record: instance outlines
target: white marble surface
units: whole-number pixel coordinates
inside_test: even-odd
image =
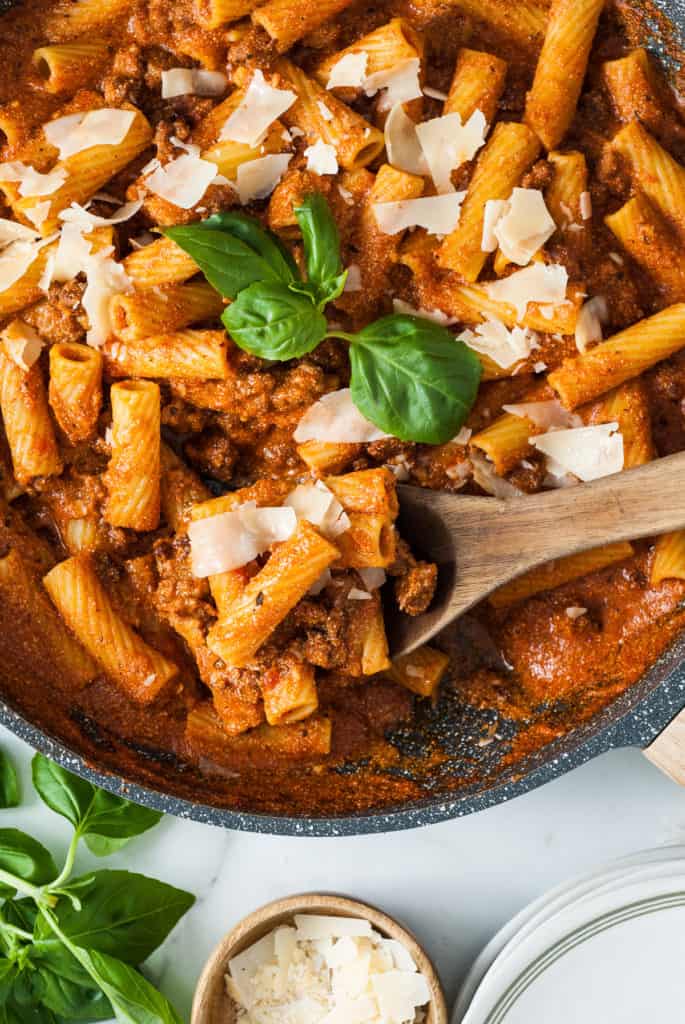
[[[111,865],[151,874],[196,893],[197,904],[150,962],[150,974],[188,1019],[194,983],[213,946],[240,917],[273,898],[309,890],[336,890],[377,904],[409,924],[434,958],[451,1000],[468,965],[493,933],[521,907],[560,881],[610,859],[656,845],[685,841],[685,791],[666,779],[636,751],[615,751],[538,790],[475,816],[414,831],[375,836],[331,839],[270,837],[223,831],[207,826],[170,818],[107,861]],[[27,829],[61,856],[66,849],[70,827],[41,804],[29,784],[30,749],[0,728],[0,746],[21,766],[24,800],[20,809],[0,812],[1,823]],[[82,849],[76,868],[86,870],[96,860]]]

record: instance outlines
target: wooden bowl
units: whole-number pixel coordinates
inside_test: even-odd
[[[220,942],[211,955],[198,982],[193,1003],[191,1024],[235,1024],[236,1016],[234,1004],[226,992],[225,979],[229,960],[278,926],[292,924],[294,915],[304,913],[360,918],[368,920],[373,927],[385,937],[398,940],[407,948],[419,970],[426,978],[432,995],[426,1018],[426,1024],[447,1024],[447,1010],[440,980],[432,963],[413,935],[392,918],[370,905],[340,896],[311,893],[278,900],[263,906],[245,918]]]

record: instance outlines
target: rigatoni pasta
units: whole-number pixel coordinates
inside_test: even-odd
[[[112,416],[111,441],[111,457],[104,479],[108,493],[108,497],[104,512],[105,519],[112,525],[142,531],[154,530],[159,525],[160,507],[160,394],[158,385],[154,382],[129,380],[116,383],[111,390]]]
[[[49,402],[58,424],[72,443],[85,441],[93,437],[96,431],[103,398],[102,387],[102,372],[103,362],[101,354],[92,348],[78,343],[60,343],[51,347],[49,358]]]

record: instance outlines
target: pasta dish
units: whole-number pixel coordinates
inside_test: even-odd
[[[421,615],[434,598],[438,567],[421,558],[421,538],[398,531],[398,483],[520,500],[532,492],[594,480],[685,448],[685,134],[676,92],[637,38],[634,9],[598,0],[384,0],[373,7],[344,0],[305,5],[287,0],[28,0],[2,18],[0,93],[0,619],[8,697],[66,737],[80,732],[145,752],[151,761],[219,773],[232,781],[231,801],[254,803],[255,773],[274,772],[263,806],[288,805],[287,766],[304,765],[312,799],[334,809],[365,804],[344,775],[346,762],[365,757],[392,796],[413,791],[391,737],[416,708],[438,715],[441,684],[467,703],[524,723],[540,707],[545,713],[512,751],[513,757],[564,732],[568,704],[589,715],[634,682],[684,625],[685,533],[612,545],[545,565],[496,592],[454,634],[393,661],[383,613]]]

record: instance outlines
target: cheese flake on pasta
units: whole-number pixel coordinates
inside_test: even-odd
[[[303,153],[307,160],[307,170],[315,173],[319,175],[330,175],[338,173],[338,164],[336,151],[334,146],[325,143],[321,140],[317,140],[315,144],[306,148]]]
[[[476,326],[475,330],[465,329],[459,336],[471,349],[489,357],[503,369],[507,369],[528,358],[537,344],[537,335],[529,329],[516,326],[510,329],[498,319],[489,319]]]
[[[571,429],[556,430],[529,438],[530,444],[547,456],[548,470],[555,476],[563,476],[569,472],[582,481],[587,482],[620,472],[624,465],[624,450],[623,437],[618,428],[618,422],[609,423]]]
[[[38,253],[38,246],[32,243],[24,241],[14,241],[0,253],[0,295],[8,290],[24,275],[36,258]]]
[[[86,208],[75,202],[59,214],[60,219],[67,223],[77,224],[87,230],[91,230],[97,227],[104,227],[124,222],[134,216],[143,206],[143,200],[137,200],[122,204],[109,218],[96,215],[89,212]]]
[[[514,306],[519,320],[523,318],[530,302],[541,304],[558,305],[566,300],[566,288],[568,281],[568,274],[565,267],[556,264],[548,265],[536,263],[500,280],[486,284],[488,294],[493,300]]]
[[[297,528],[297,517],[294,509],[288,507],[258,508],[255,502],[248,502],[235,509],[191,523],[188,530],[191,548],[191,563],[193,576],[202,578],[242,567],[267,551],[272,544],[287,540]]]
[[[183,95],[195,95],[203,97],[221,96],[225,91],[228,84],[228,78],[223,72],[198,69],[191,69],[178,67],[163,71],[161,76],[162,82],[161,93],[162,99],[168,99]]]
[[[17,222],[0,218],[0,249],[10,244],[15,241],[22,241],[31,242],[37,240],[38,236],[37,232],[26,226]]]
[[[62,167],[46,173],[39,172],[31,166],[19,161],[0,164],[0,181],[19,183],[18,191],[21,196],[40,197],[53,194],[68,179],[68,172]]]
[[[459,220],[461,205],[466,194],[463,190],[441,195],[374,204],[373,209],[378,226],[383,233],[393,235],[412,227],[424,227],[429,234],[442,235],[449,234],[456,226]]]
[[[528,402],[502,405],[503,410],[508,413],[529,420],[542,431],[550,431],[554,429],[564,429],[582,426],[582,421],[580,417],[564,408],[556,398],[548,401]]]
[[[313,484],[300,484],[286,497],[284,505],[293,508],[298,519],[305,519],[320,530],[327,537],[332,538],[347,531],[350,527],[351,523],[343,507],[335,496],[321,480]]]
[[[238,168],[236,178],[236,186],[241,204],[245,205],[251,201],[268,197],[281,179],[289,164],[293,154],[272,154],[241,164]]]
[[[439,193],[454,192],[454,187],[451,181],[451,173],[472,159],[485,142],[488,126],[483,113],[477,108],[464,125],[459,114],[455,112],[422,123],[416,126],[416,133],[432,178]]]
[[[202,199],[208,187],[214,180],[217,174],[216,165],[197,156],[186,153],[164,165],[156,168],[144,181],[148,190],[182,209],[191,209]]]
[[[104,108],[58,118],[44,125],[43,132],[47,141],[58,149],[60,160],[96,146],[107,145],[119,145],[126,137],[135,117],[134,111]]]
[[[353,403],[350,388],[345,388],[325,395],[311,406],[302,417],[293,435],[296,442],[317,441],[339,443],[368,443],[390,437],[365,418]]]
[[[584,303],[579,313],[576,324],[575,335],[576,346],[579,352],[584,353],[590,343],[603,341],[602,325],[607,321],[609,314],[608,304],[605,298],[601,296],[596,296]]]
[[[9,358],[22,370],[28,371],[34,363],[38,360],[44,344],[42,339],[32,327],[20,320],[15,320],[7,326],[1,335],[4,349]]]
[[[515,187],[509,199],[500,210],[492,231],[504,256],[517,265],[526,266],[535,254],[554,233],[556,226],[546,206],[541,190]]]
[[[45,282],[48,286],[53,281],[65,282],[75,277],[80,273],[85,271],[86,265],[91,252],[92,244],[83,237],[83,225],[67,223],[61,231],[54,261],[51,270],[50,279]]]
[[[133,287],[122,265],[112,259],[111,250],[104,250],[98,253],[89,255],[85,262],[85,271],[87,279],[87,285],[81,301],[82,306],[88,317],[90,328],[87,334],[87,343],[95,348],[104,344],[112,333],[112,323],[110,315],[110,301],[115,295],[132,291]]]
[[[271,124],[290,108],[297,98],[296,94],[290,90],[281,90],[268,85],[261,70],[255,70],[250,84],[240,105],[232,112],[219,133],[219,141],[228,140],[256,146],[262,142]]]
[[[449,326],[458,322],[458,318],[451,317],[437,308],[431,309],[418,308],[403,300],[398,298],[393,298],[393,312],[399,314],[410,315],[429,320],[444,326]]]
[[[392,166],[412,174],[420,175],[428,173],[428,166],[417,133],[417,126],[405,112],[402,104],[396,104],[392,109],[386,121],[384,131],[386,149],[388,161]]]
[[[388,111],[397,104],[406,102],[423,96],[419,80],[420,58],[410,58],[396,64],[392,67],[373,73],[364,80],[363,86],[365,94],[370,97],[382,90],[383,94],[378,103],[378,111]]]
[[[363,51],[345,54],[331,68],[326,88],[330,90],[344,87],[361,88],[366,80],[366,73],[368,61],[368,52]]]
[[[494,252],[498,246],[498,240],[494,230],[497,223],[506,209],[508,204],[506,200],[491,199],[486,201],[484,209],[484,214],[481,247],[482,252]]]

